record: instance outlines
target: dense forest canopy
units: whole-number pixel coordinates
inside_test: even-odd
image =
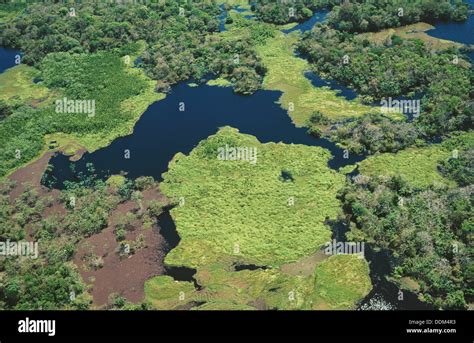
[[[328,18],[329,25],[341,31],[356,32],[376,31],[387,28],[406,25],[422,21],[425,22],[435,22],[441,20],[463,21],[467,19],[469,5],[460,0],[373,0],[369,1],[363,0],[356,0],[354,1],[339,1],[340,5],[334,7]]]
[[[349,236],[354,240],[365,240],[385,249],[392,251],[395,263],[394,273],[396,277],[412,277],[420,283],[422,293],[425,300],[438,308],[453,309],[465,308],[466,304],[473,301],[472,285],[473,281],[473,274],[471,261],[473,220],[472,213],[473,200],[472,187],[458,188],[451,190],[436,188],[424,190],[414,190],[402,178],[394,177],[388,180],[376,178],[348,185],[340,194],[346,212],[353,226]]]
[[[313,11],[323,8],[332,1],[310,0],[287,1],[281,0],[276,1],[268,0],[257,0],[252,5],[252,7],[255,11],[258,18],[265,22],[277,24],[284,24],[292,22],[301,22],[307,20],[313,15]]]
[[[46,6],[40,3],[29,5],[23,14],[7,24],[2,32],[1,45],[21,48],[25,55],[25,62],[35,64],[42,60],[45,55],[51,52],[69,51],[74,53],[93,52],[123,47],[129,43],[143,39],[152,44],[177,38],[184,32],[192,31],[196,34],[217,31],[219,23],[215,17],[220,11],[206,1],[167,1],[145,5],[123,5],[94,3],[88,4],[74,4],[74,15],[71,15],[70,7],[63,4],[50,4]]]
[[[346,143],[353,150],[359,152],[396,151],[414,143],[417,136],[428,138],[458,130],[467,130],[473,126],[473,85],[474,73],[471,67],[461,62],[462,54],[455,48],[435,52],[426,44],[420,40],[412,39],[404,39],[394,34],[382,45],[371,42],[367,38],[333,29],[325,25],[320,25],[307,34],[300,42],[299,49],[310,61],[314,71],[336,80],[357,90],[366,102],[379,104],[384,100],[401,96],[421,98],[421,113],[413,123],[407,124],[398,123],[388,119],[373,121],[374,117],[362,118],[338,128],[332,135],[337,141]],[[376,130],[386,133],[376,135]],[[310,127],[316,123],[309,123]]]
[[[468,5],[460,0],[368,0],[278,0],[258,0],[252,3],[252,7],[255,11],[258,18],[267,23],[284,24],[292,22],[301,22],[311,17],[314,11],[324,9],[332,9],[327,21],[332,27],[342,31],[355,32],[377,31],[381,29],[406,25],[422,21],[427,22],[435,22],[439,20],[445,20],[462,21],[467,19],[468,11]]]
[[[229,43],[212,34],[217,32],[219,28],[218,15],[222,12],[216,3],[204,0],[192,1],[179,0],[145,4],[106,4],[96,3],[74,4],[74,16],[70,16],[70,7],[60,4],[45,6],[39,3],[30,5],[22,15],[5,25],[0,35],[0,45],[18,48],[25,53],[23,62],[37,66],[47,54],[54,52],[91,53],[114,50],[123,55],[128,54],[134,43],[139,40],[146,41],[147,47],[141,59],[148,75],[159,82],[159,90],[166,90],[174,83],[192,78],[199,79],[209,73],[232,79],[240,85],[235,90],[242,93],[253,93],[260,85],[264,71],[251,45],[244,40]]]

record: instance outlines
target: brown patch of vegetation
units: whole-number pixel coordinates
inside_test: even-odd
[[[163,264],[165,241],[155,223],[154,216],[147,212],[151,205],[157,208],[156,204],[166,204],[167,200],[156,184],[150,185],[145,185],[136,199],[120,203],[110,214],[107,227],[99,233],[84,239],[78,244],[73,262],[77,265],[84,282],[89,285],[94,305],[100,307],[108,304],[111,296],[117,294],[134,303],[142,301],[144,297],[144,282],[153,276],[160,275],[165,272]],[[32,188],[41,197],[50,197],[49,205],[45,207],[42,217],[45,219],[54,215],[62,218],[67,216],[68,211],[60,200],[61,191],[55,189],[51,190],[41,185],[41,180],[50,159],[55,152],[49,151],[35,161],[13,172],[8,178],[15,183],[8,197],[12,203],[25,191]],[[27,225],[25,229],[28,241],[34,235],[34,228]],[[118,239],[117,230],[118,226],[126,228],[124,238]],[[124,252],[124,247],[128,243],[130,250],[129,254]],[[110,187],[110,193],[116,193],[117,189]]]
[[[435,50],[441,50],[453,47],[461,48],[463,44],[430,36],[427,31],[434,29],[434,26],[423,22],[400,27],[387,29],[374,33],[365,33],[360,35],[367,38],[371,41],[378,44],[382,44],[393,35],[397,35],[404,39],[420,39],[432,49]]]
[[[12,201],[18,197],[25,189],[25,185],[28,183],[30,184],[43,194],[48,191],[43,187],[41,185],[41,179],[47,166],[50,159],[54,154],[51,152],[47,152],[40,157],[40,158],[21,168],[12,173],[8,178],[10,180],[15,182],[15,188],[11,191],[10,196],[10,200]]]
[[[141,216],[148,208],[150,201],[156,200],[166,202],[165,198],[156,187],[142,191],[142,207],[137,201],[131,200],[119,204],[109,217],[109,226],[99,233],[85,239],[81,242],[73,261],[78,267],[84,282],[91,286],[90,292],[93,297],[93,304],[98,307],[107,305],[112,295],[117,294],[134,303],[142,301],[144,297],[144,282],[153,276],[165,274],[163,261],[165,256],[164,249],[166,244],[155,223],[150,228],[145,222],[145,217]],[[118,227],[125,227],[126,234],[123,238],[118,235]]]

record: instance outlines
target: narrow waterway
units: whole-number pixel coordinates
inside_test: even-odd
[[[304,22],[300,23],[289,29],[283,30],[281,31],[285,33],[290,33],[294,31],[298,31],[305,32],[310,30],[314,27],[313,26],[326,20],[326,18],[329,12],[328,10],[324,10],[320,11],[314,12],[313,16],[308,20]]]
[[[171,207],[167,207],[169,208],[165,208],[163,213],[159,215],[157,222],[158,226],[160,229],[160,233],[166,241],[165,253],[167,253],[173,249],[179,244],[180,238],[177,232],[176,227],[172,218],[170,214]],[[174,280],[179,281],[184,281],[193,283],[196,290],[200,290],[202,288],[194,277],[197,271],[195,269],[182,266],[171,266],[167,265],[169,266],[165,266],[165,275],[171,276]]]
[[[342,85],[334,80],[330,80],[324,79],[320,76],[311,71],[305,73],[306,78],[309,79],[314,87],[327,87],[332,90],[336,91],[338,96],[344,97],[345,99],[350,101],[354,99],[358,96],[357,92],[350,88]]]

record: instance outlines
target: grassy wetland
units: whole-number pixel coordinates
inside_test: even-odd
[[[165,264],[191,267],[197,270],[195,277],[202,289],[188,297],[186,301],[212,301],[220,299],[236,305],[247,305],[257,298],[263,299],[260,306],[283,309],[340,308],[351,308],[371,290],[367,261],[356,257],[344,256],[333,256],[321,262],[309,276],[296,276],[287,274],[278,267],[308,255],[326,244],[331,238],[331,232],[325,221],[337,216],[339,204],[334,195],[344,184],[344,177],[326,167],[328,155],[323,149],[273,143],[261,144],[253,137],[241,134],[234,129],[227,127],[199,144],[188,156],[176,155],[164,177],[161,189],[167,197],[182,203],[170,211],[182,241],[166,257]],[[224,145],[255,149],[258,162],[254,164],[247,160],[217,160],[218,148]],[[265,269],[230,271],[235,263],[263,266]],[[163,276],[148,281],[149,287],[167,287]],[[156,304],[152,291],[147,293],[147,299]],[[341,272],[348,278],[338,283],[337,277]],[[176,300],[178,292],[169,297]],[[327,292],[334,287],[338,288],[332,292]]]
[[[330,239],[330,232],[324,224],[325,218],[335,218],[339,205],[334,195],[344,182],[344,178],[325,166],[329,155],[324,149],[294,145],[288,145],[271,143],[261,144],[253,137],[241,134],[230,128],[225,128],[202,142],[187,157],[178,155],[171,161],[169,171],[165,174],[162,189],[166,196],[177,200],[183,196],[186,204],[171,211],[183,242],[167,256],[167,261],[172,264],[196,267],[203,262],[217,262],[222,254],[237,257],[249,263],[277,266],[309,254]],[[255,150],[256,162],[217,160],[218,148],[226,145],[233,147],[247,147]],[[238,252],[234,254],[234,246],[239,246]],[[263,223],[259,218],[266,218]],[[200,249],[202,254],[196,254]]]

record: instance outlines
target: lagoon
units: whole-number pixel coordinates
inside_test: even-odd
[[[277,102],[281,94],[277,91],[258,90],[253,96],[244,96],[234,93],[232,88],[201,85],[197,87],[189,87],[185,82],[173,87],[171,93],[164,99],[149,106],[135,126],[133,134],[116,139],[111,145],[91,153],[86,153],[78,162],[70,162],[68,157],[61,155],[54,156],[50,162],[54,168],[49,176],[54,178],[56,187],[62,187],[62,183],[67,180],[73,181],[77,178],[69,166],[74,165],[75,172],[87,172],[86,163],[93,163],[98,176],[102,178],[115,174],[123,173],[132,178],[143,176],[151,176],[161,181],[161,174],[167,170],[168,164],[175,154],[179,152],[187,154],[202,140],[215,133],[220,127],[229,126],[239,129],[240,132],[253,135],[262,143],[273,142],[281,142],[289,144],[302,144],[322,147],[330,150],[334,157],[328,162],[329,167],[335,169],[361,161],[364,157],[351,154],[346,158],[343,150],[328,140],[314,138],[307,133],[307,129],[295,127],[287,113]],[[130,151],[130,159],[124,158],[125,149]]]

